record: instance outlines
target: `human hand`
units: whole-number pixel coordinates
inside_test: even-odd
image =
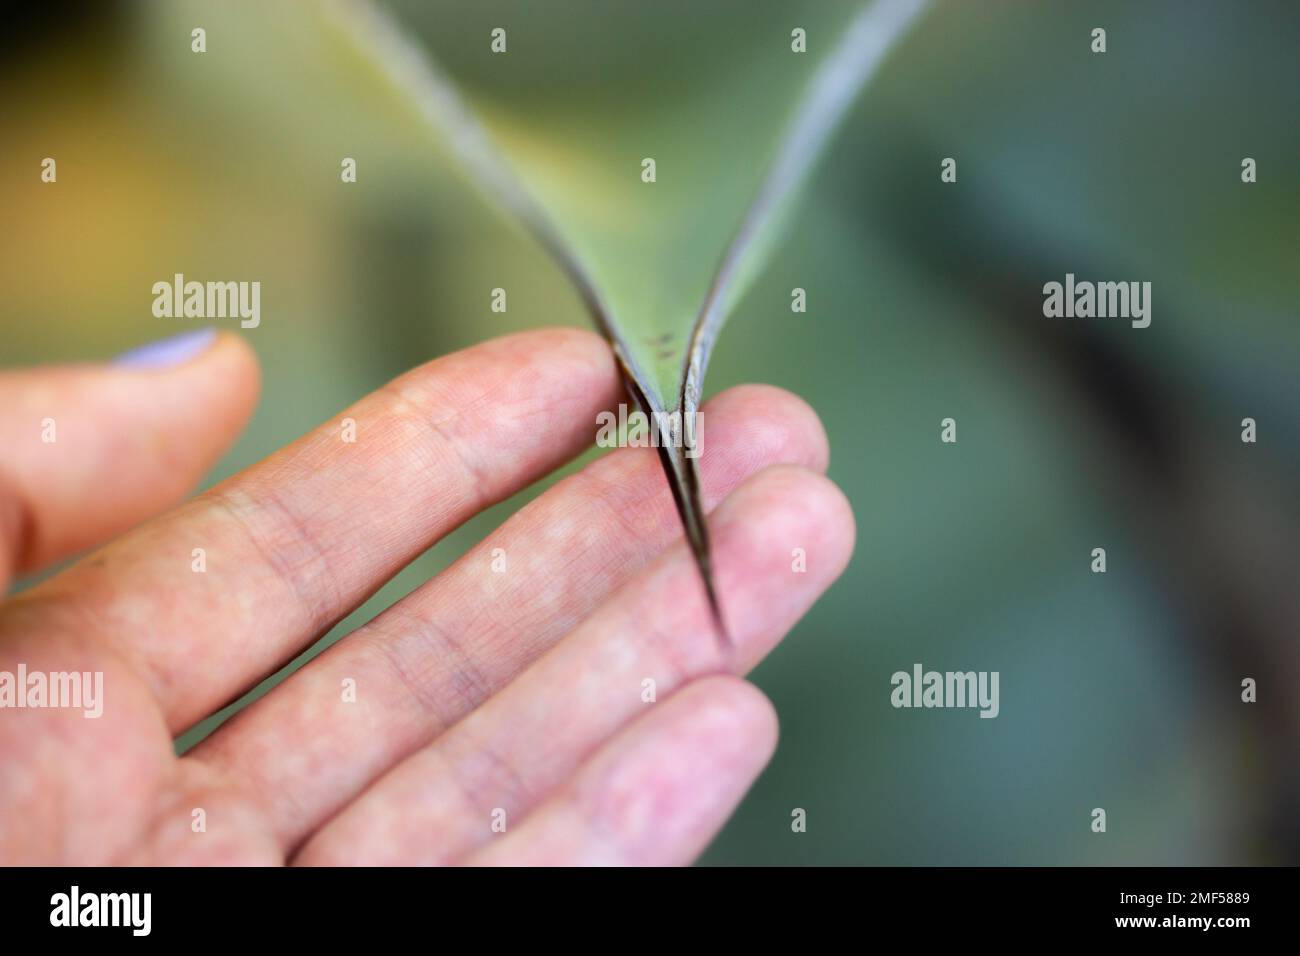
[[[179,759],[172,739],[289,662],[448,531],[566,462],[590,443],[598,413],[624,400],[608,345],[589,332],[548,330],[501,338],[431,362],[400,377],[269,458],[153,520],[206,472],[241,429],[257,400],[257,365],[244,340],[226,334],[171,350],[170,362],[0,372],[0,583],[107,540],[96,552],[0,605],[0,679],[25,698],[0,710],[0,862],[11,864],[178,864],[687,863],[702,851],[772,754],[777,730],[772,705],[739,675],[753,667],[843,569],[852,550],[853,520],[844,496],[825,478],[826,435],[803,402],[773,387],[736,387],[707,404],[709,443],[701,460],[720,597],[733,645],[720,644],[654,450],[616,449],[548,489],[444,571],[311,661]],[[102,674],[102,693],[75,708],[32,706],[31,687],[15,687],[21,665],[27,675]],[[791,569],[794,548],[806,553],[806,574]]]

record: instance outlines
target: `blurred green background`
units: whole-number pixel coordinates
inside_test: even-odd
[[[1300,320],[1299,6],[1283,2],[957,2],[937,3],[892,54],[816,171],[772,260],[731,317],[709,371],[708,392],[753,380],[798,391],[820,412],[832,440],[831,474],[854,502],[860,542],[848,572],[753,676],[779,709],[783,736],[774,761],[704,859],[705,863],[1207,864],[1300,862],[1300,583]],[[262,326],[244,332],[265,366],[264,398],[251,427],[211,477],[215,482],[272,451],[415,363],[509,331],[549,324],[589,324],[574,291],[542,251],[473,190],[415,111],[313,3],[64,3],[18,12],[0,43],[0,359],[4,365],[98,360],[185,326],[151,315],[152,283],[173,276],[262,281]],[[501,145],[628,307],[674,314],[697,306],[696,281],[718,258],[805,78],[858,6],[844,1],[403,2],[389,6],[458,81]],[[1001,671],[1001,715],[891,709],[889,675],[918,661],[932,669]],[[1085,279],[1152,281],[1153,324],[1043,318],[1041,285],[1070,271]],[[424,555],[325,639],[328,644],[437,572],[538,489],[479,517]],[[638,188],[641,157],[658,160],[655,197]],[[39,183],[42,157],[58,158],[57,189]],[[1109,573],[1090,574],[1090,550],[1107,547]],[[1259,704],[1240,703],[1240,681],[1260,681]],[[789,53],[794,26],[808,30],[809,54]],[[489,53],[489,32],[508,29],[508,54]],[[940,444],[939,421],[957,419],[959,443]],[[1241,418],[1259,421],[1259,444],[1240,442]],[[940,183],[941,158],[958,159],[958,183]],[[1089,832],[1091,808],[1107,808],[1108,833]],[[358,183],[340,183],[341,158],[357,158]],[[508,289],[508,313],[490,311],[492,288]],[[1089,51],[1093,26],[1109,33],[1104,56]],[[808,313],[790,312],[794,286],[807,289]],[[1239,180],[1245,156],[1258,160],[1258,183]],[[207,29],[207,53],[190,52],[193,27]],[[807,833],[790,831],[794,807],[808,811]]]

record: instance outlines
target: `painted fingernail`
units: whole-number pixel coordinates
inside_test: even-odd
[[[113,361],[114,365],[136,368],[165,368],[179,365],[205,351],[216,338],[216,329],[204,328],[182,333],[137,347],[118,356]]]

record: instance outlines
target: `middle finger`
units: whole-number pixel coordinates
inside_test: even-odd
[[[568,632],[600,602],[682,532],[655,452],[634,447],[609,454],[540,496],[455,564],[288,678],[283,685],[242,712],[191,753],[195,758],[218,766],[266,798],[273,825],[291,849],[379,775],[481,704]],[[826,437],[813,411],[797,397],[770,387],[746,386],[721,394],[706,405],[710,443],[701,459],[706,505],[717,503],[746,478],[770,464],[791,464],[824,470],[828,455]],[[344,699],[342,687],[354,680],[355,703]]]

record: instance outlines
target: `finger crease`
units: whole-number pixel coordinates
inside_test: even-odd
[[[233,518],[266,565],[270,567],[278,579],[294,596],[306,620],[306,627],[313,635],[322,633],[335,623],[332,609],[341,607],[341,591],[327,551],[308,523],[301,520],[274,490],[268,489],[254,497],[245,494],[220,491],[212,493],[212,500]],[[245,513],[253,507],[271,514],[274,533],[261,533]],[[285,549],[280,543],[287,538],[293,546]]]

